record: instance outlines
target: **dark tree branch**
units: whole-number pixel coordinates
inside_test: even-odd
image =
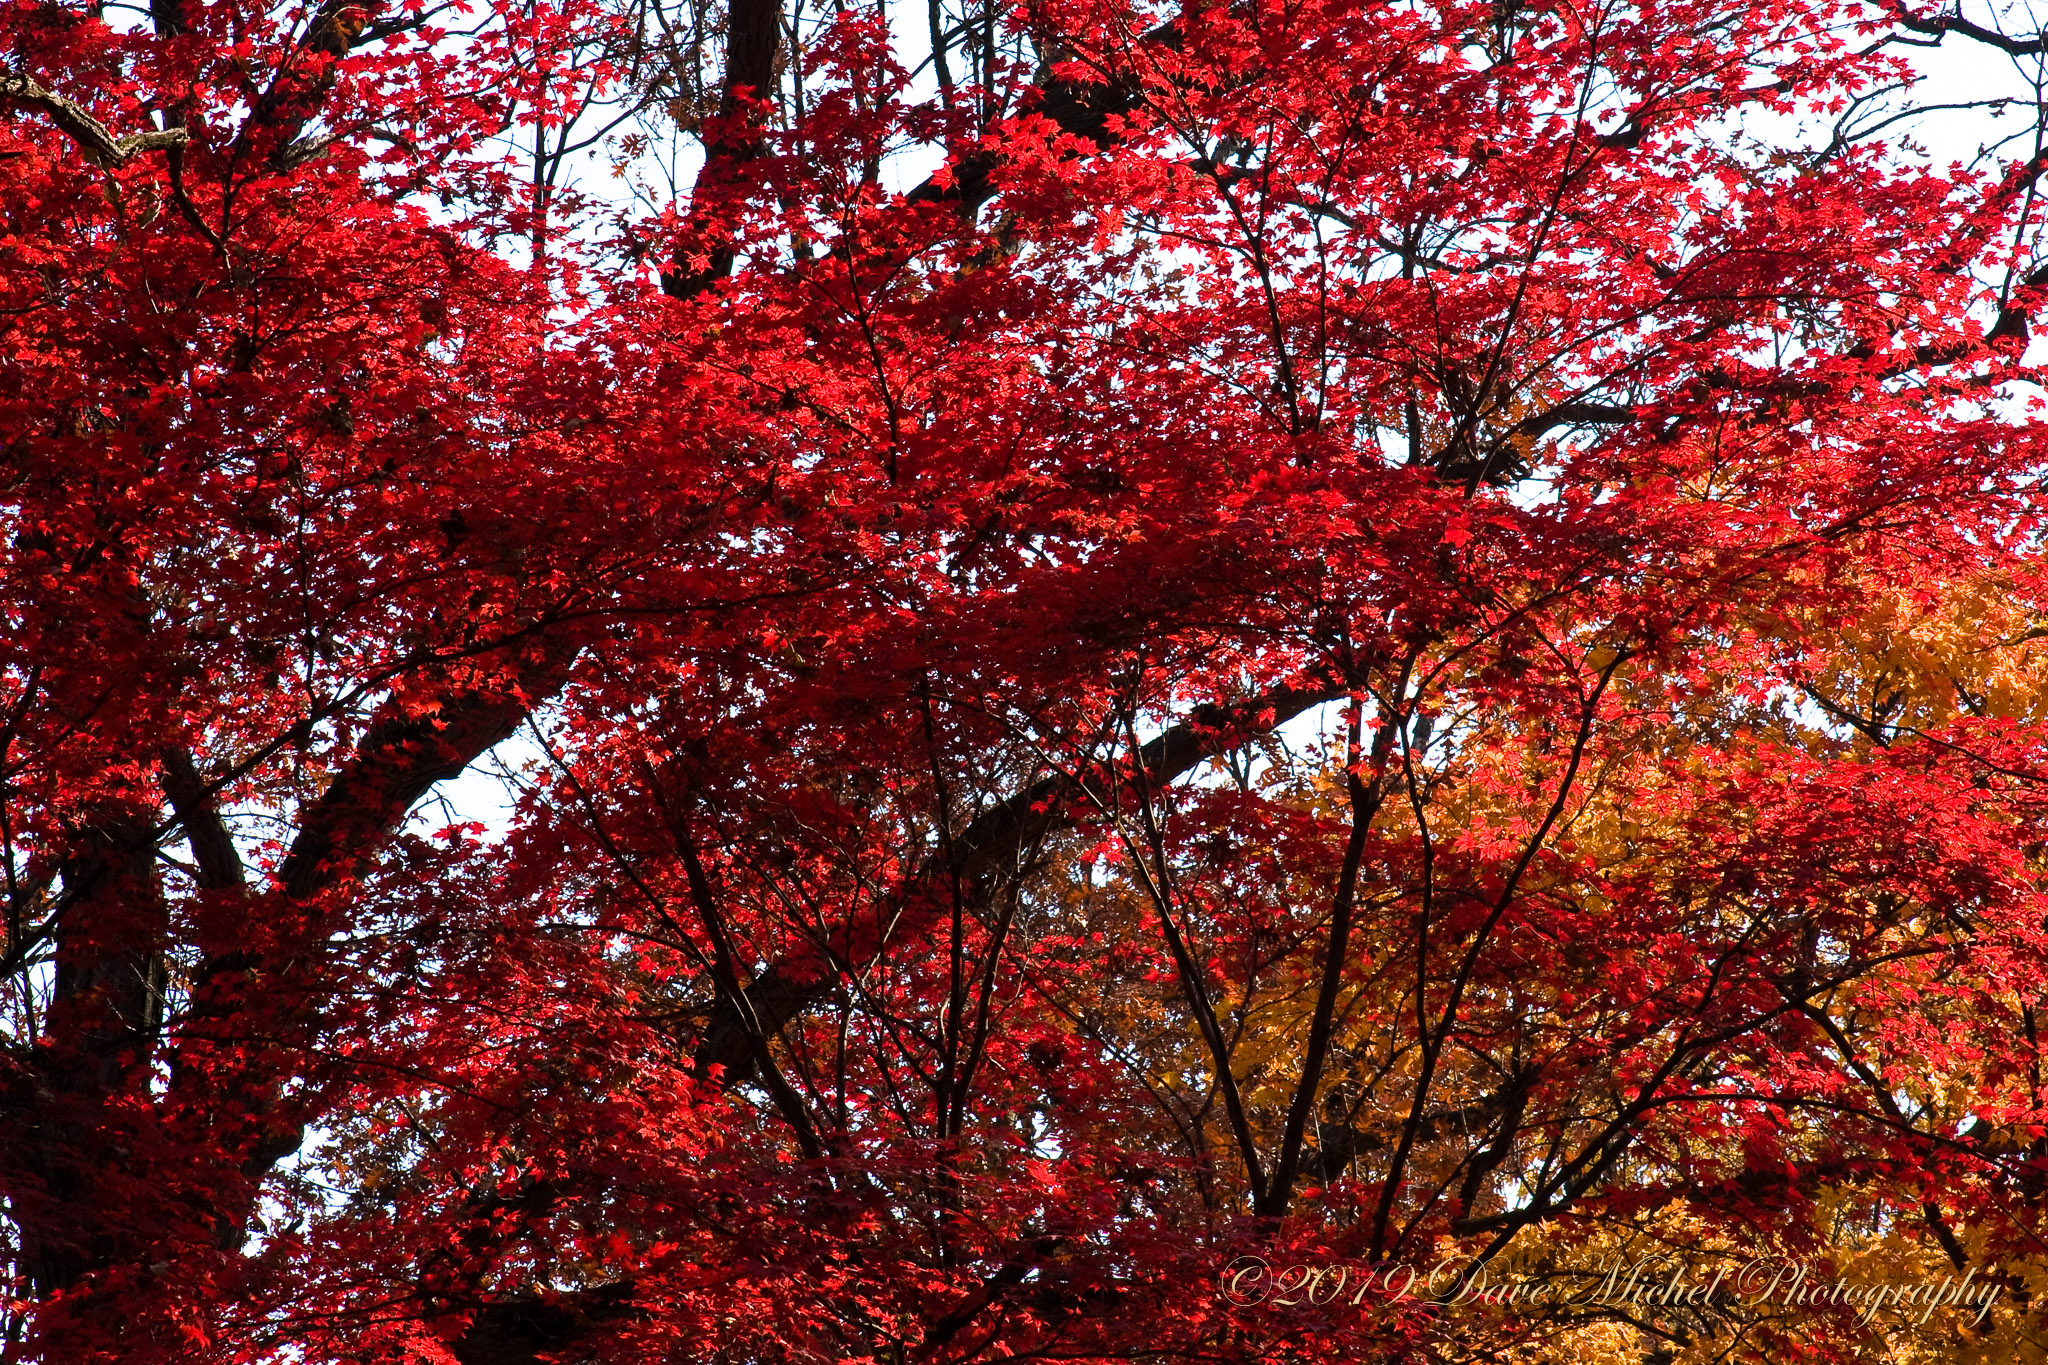
[[[217,940],[199,970],[170,1081],[171,1094],[209,1116],[210,1137],[230,1154],[229,1162],[248,1184],[239,1193],[222,1192],[216,1211],[216,1238],[223,1247],[237,1246],[253,1205],[256,1180],[302,1144],[311,1101],[286,1102],[282,1094],[325,1018],[320,999],[305,989],[306,970],[333,923],[321,901],[363,873],[433,784],[455,777],[491,747],[509,737],[535,706],[562,686],[577,651],[567,640],[544,637],[493,677],[449,678],[437,710],[421,713],[395,705],[369,727],[351,759],[302,819],[299,833],[277,874],[277,898],[270,902],[272,922],[255,942]],[[251,1015],[270,1015],[271,1044],[253,1049],[245,1041]]]
[[[450,1345],[451,1352],[460,1365],[534,1365],[587,1358],[574,1352],[578,1343],[607,1325],[643,1315],[647,1311],[633,1301],[633,1283],[620,1281],[584,1290],[547,1296],[525,1295],[492,1303],[474,1312],[467,1329]]]
[[[359,871],[403,821],[412,806],[436,784],[458,776],[483,753],[512,735],[538,701],[554,693],[565,679],[575,650],[561,642],[546,642],[499,680],[453,689],[432,712],[416,713],[395,707],[371,726],[352,759],[306,816],[277,877],[288,899],[302,902]]]
[[[2048,50],[2048,37],[2038,34],[2025,38],[2016,38],[1966,19],[1959,12],[1934,19],[1924,19],[1902,12],[1895,17],[1902,27],[1912,32],[1939,38],[1949,33],[1955,33],[2016,56],[2039,55]]]
[[[642,761],[642,776],[662,814],[684,866],[687,884],[713,951],[711,964],[719,998],[738,1018],[757,1071],[763,1076],[779,1112],[791,1128],[806,1156],[815,1160],[823,1155],[823,1149],[804,1103],[774,1061],[768,1046],[768,1036],[738,978],[737,954],[687,822],[672,805],[652,766]]]
[[[1258,698],[1231,704],[1210,704],[1196,708],[1185,721],[1149,741],[1138,754],[1145,779],[1154,786],[1173,781],[1208,758],[1238,745],[1249,734],[1266,732],[1310,708],[1341,694],[1341,687],[1305,680],[1281,685]],[[1083,795],[1064,775],[1042,779],[978,816],[952,841],[948,860],[934,860],[912,884],[957,875],[964,884],[986,880],[1065,821],[1069,807]],[[807,1007],[831,994],[831,977],[793,971],[776,962],[749,984],[745,993],[759,1028],[770,1035]],[[697,1066],[720,1065],[729,1084],[750,1078],[751,1050],[747,1029],[732,1002],[720,1001],[696,1053]]]
[[[1383,799],[1382,777],[1398,727],[1383,723],[1374,735],[1371,754],[1372,780],[1368,782],[1356,771],[1366,756],[1360,752],[1361,705],[1352,703],[1346,784],[1352,819],[1332,908],[1322,970],[1300,1075],[1290,1108],[1274,1173],[1259,1202],[1258,1214],[1278,1220],[1287,1210],[1299,1170],[1308,1121],[1320,1087],[1332,1039],[1336,1005],[1349,961],[1349,939],[1356,902],[1357,883],[1368,836]],[[1404,669],[1401,683],[1405,689],[1408,673]]]
[[[192,851],[201,888],[211,890],[243,887],[246,883],[245,868],[209,791],[187,750],[181,746],[168,749],[163,756],[163,788]]]
[[[110,169],[124,165],[139,153],[183,147],[190,140],[183,129],[144,132],[117,137],[107,126],[76,102],[48,91],[28,76],[0,74],[0,97],[43,110],[55,125],[71,137],[95,165]]]
[[[696,297],[730,275],[736,256],[729,217],[734,202],[746,191],[746,167],[759,156],[763,123],[777,82],[776,59],[782,36],[782,0],[732,0],[726,30],[726,64],[719,110],[704,143],[705,159],[693,193],[692,206],[672,268],[661,274],[663,292],[679,300]]]

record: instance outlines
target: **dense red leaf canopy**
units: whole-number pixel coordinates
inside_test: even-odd
[[[0,10],[1,857],[7,902],[0,1122],[8,1361],[753,1361],[1682,1359],[2040,1358],[2048,1283],[2041,1012],[2048,1003],[2048,589],[2030,315],[2043,302],[2037,154],[1941,163],[1887,123],[1914,42],[2028,62],[2043,42],[1910,3],[1251,0],[1136,9],[1120,0],[909,9],[566,0],[92,4],[19,0]],[[1442,1303],[1329,1273],[1290,1297],[1285,1267],[1460,1266],[1555,1290],[1651,1255],[1691,1276],[1762,1259],[1899,1284],[1969,1273],[1999,1300],[1870,1318],[1838,1301]],[[434,801],[493,755],[520,766],[516,811],[490,826]],[[1242,1256],[1284,1272],[1265,1302],[1217,1291]]]

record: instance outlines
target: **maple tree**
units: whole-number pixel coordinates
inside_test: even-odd
[[[4,1359],[61,1361],[1307,1359],[2040,1358],[2048,1146],[2039,1017],[2048,1000],[2041,453],[2028,320],[2044,300],[2037,152],[1943,165],[1892,135],[1914,43],[2036,60],[2045,40],[1915,3],[1049,3],[902,8],[602,1],[21,4],[6,8],[0,127],[7,610],[0,673],[0,847],[7,901],[0,1165],[9,1265]],[[1558,1285],[1646,1249],[1714,1265],[1767,1256],[1920,1279],[1974,1268],[2000,1302],[1864,1321],[1843,1305],[1444,1304],[1384,1293],[1247,1305],[1215,1292],[1229,1263],[1473,1266]],[[435,815],[430,796],[518,735],[532,756],[508,831]]]

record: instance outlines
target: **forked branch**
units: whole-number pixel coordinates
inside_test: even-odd
[[[0,97],[39,109],[74,140],[94,164],[110,169],[122,166],[140,153],[184,147],[190,139],[183,129],[144,132],[118,137],[79,103],[49,91],[28,76],[0,74]]]

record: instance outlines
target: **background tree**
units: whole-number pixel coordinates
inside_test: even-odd
[[[2027,343],[2041,159],[2023,142],[1951,168],[1890,143],[1904,44],[1964,41],[2026,65],[2045,45],[1954,14],[1834,4],[1050,6],[795,10],[782,5],[355,5],[9,9],[4,157],[8,609],[0,761],[10,992],[0,1150],[14,1284],[8,1358],[82,1361],[1491,1357],[1514,1351],[1676,1358],[2038,1353],[2043,1151],[2039,453]],[[1505,1314],[1412,1301],[1237,1307],[1212,1292],[1232,1257],[1510,1265],[1560,1281],[1645,1246],[1728,1260],[1767,1251],[1905,1273],[1979,1265],[2005,1293],[1991,1320],[1600,1305]],[[413,811],[523,727],[537,755],[510,835]],[[627,190],[606,200],[576,170],[607,156]]]

